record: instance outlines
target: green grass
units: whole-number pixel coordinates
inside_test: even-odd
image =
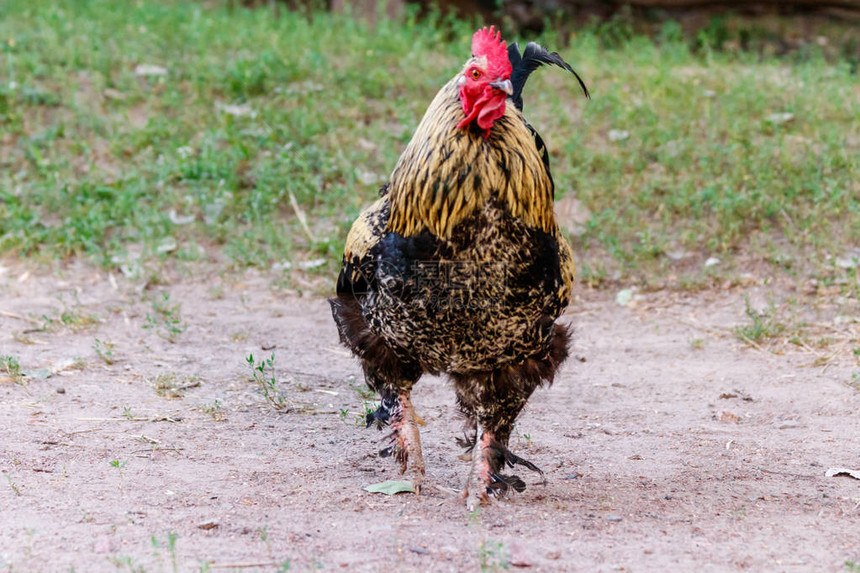
[[[115,344],[107,340],[102,340],[95,338],[92,347],[96,353],[107,365],[111,365],[115,363],[116,359],[113,351],[114,351]]]
[[[146,313],[146,319],[143,328],[155,330],[160,337],[174,344],[180,335],[186,330],[187,326],[183,321],[181,315],[181,304],[170,304],[170,297],[169,293],[162,293],[151,300],[151,304],[154,314]]]
[[[510,557],[502,542],[485,541],[480,544],[479,549],[479,563],[481,572],[495,572],[503,570],[508,570],[510,567]]]
[[[257,363],[251,354],[246,359],[246,363],[251,370],[251,378],[258,386],[267,403],[277,411],[288,411],[292,409],[294,405],[292,401],[286,397],[278,382],[275,367],[275,356],[273,352],[269,358],[264,358],[261,362]]]
[[[745,296],[745,314],[749,320],[749,324],[741,326],[735,327],[733,331],[736,337],[742,341],[754,344],[779,337],[786,331],[787,325],[779,320],[778,313],[775,303],[772,300],[766,309],[757,310],[753,308],[748,296]]]
[[[327,258],[332,262],[308,271],[332,279],[350,222],[375,195],[437,89],[458,70],[468,53],[473,24],[446,20],[380,22],[374,30],[344,15],[314,13],[312,19],[282,10],[278,19],[267,8],[230,10],[226,4],[161,0],[149,2],[6,0],[0,4],[0,252],[47,261],[78,256],[131,273],[149,261],[226,261],[238,267]],[[583,279],[595,282],[618,275],[656,281],[671,271],[707,277],[700,263],[712,255],[723,259],[722,270],[750,261],[769,263],[793,273],[851,285],[854,271],[833,263],[860,242],[860,85],[848,62],[828,63],[812,49],[791,59],[709,51],[707,40],[695,51],[670,27],[654,41],[598,25],[567,39],[551,33],[539,40],[560,51],[584,75],[595,97],[583,100],[574,81],[556,69],[538,72],[526,92],[526,114],[550,146],[559,197],[578,197],[591,214],[582,234],[574,238]],[[138,75],[141,65],[165,67],[166,75]],[[627,138],[611,140],[610,130],[627,131]],[[691,253],[679,262],[666,253]]]
[[[21,383],[23,380],[23,374],[20,365],[19,360],[15,357],[8,355],[0,356],[0,373],[5,374],[12,382]]]

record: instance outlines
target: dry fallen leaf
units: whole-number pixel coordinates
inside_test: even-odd
[[[414,493],[414,489],[411,483],[407,481],[388,480],[384,482],[369,485],[362,488],[365,490],[372,493],[383,493],[387,495],[394,495],[400,493]]]

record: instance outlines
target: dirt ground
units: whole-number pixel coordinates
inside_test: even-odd
[[[544,469],[547,482],[518,471],[530,485],[525,492],[469,514],[455,495],[468,470],[454,441],[461,427],[447,382],[434,378],[421,380],[415,394],[416,408],[427,422],[422,434],[430,488],[422,496],[371,494],[363,486],[399,477],[393,461],[375,456],[384,435],[357,422],[364,410],[358,364],[339,346],[327,304],[321,296],[285,292],[272,277],[251,272],[226,278],[213,271],[153,287],[85,267],[31,272],[16,262],[0,266],[0,355],[16,357],[26,378],[0,371],[0,570],[19,571],[310,571],[487,571],[522,568],[544,571],[857,571],[845,562],[860,562],[860,479],[826,476],[828,468],[860,469],[860,392],[852,384],[852,372],[860,369],[850,351],[814,366],[815,354],[802,348],[780,356],[739,343],[730,328],[745,322],[743,293],[760,302],[768,295],[762,286],[694,294],[650,293],[620,307],[613,292],[582,290],[565,318],[576,330],[574,354],[552,388],[538,391],[520,419],[511,449]],[[290,406],[281,413],[266,402],[245,361],[251,353],[257,361],[274,353],[279,387]]]

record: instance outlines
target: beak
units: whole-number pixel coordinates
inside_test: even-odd
[[[512,82],[508,79],[504,80],[498,80],[494,82],[489,83],[489,86],[504,92],[509,96],[513,96],[513,87]]]

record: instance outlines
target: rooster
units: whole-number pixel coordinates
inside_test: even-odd
[[[574,74],[587,97],[589,92],[579,75],[558,55],[530,42],[521,55],[517,43],[508,47],[493,27],[478,30],[472,38],[472,55],[461,70],[437,93],[376,201],[359,215],[348,235],[335,297],[329,299],[341,341],[360,359],[368,385],[381,396],[377,411],[367,414],[367,426],[390,427],[389,444],[379,455],[394,457],[404,474],[409,468],[414,488],[419,494],[426,474],[418,428],[423,422],[411,405],[411,389],[423,374],[445,373],[452,379],[458,406],[467,419],[464,439],[459,439],[471,463],[463,494],[470,508],[511,491],[523,492],[526,483],[516,475],[503,474],[504,468],[519,465],[543,475],[538,467],[509,451],[508,442],[515,420],[536,387],[550,383],[568,354],[569,331],[555,322],[570,301],[575,271],[570,246],[558,230],[553,209],[554,188],[547,151],[541,138],[522,116],[522,90],[531,72],[544,64],[554,64]]]

